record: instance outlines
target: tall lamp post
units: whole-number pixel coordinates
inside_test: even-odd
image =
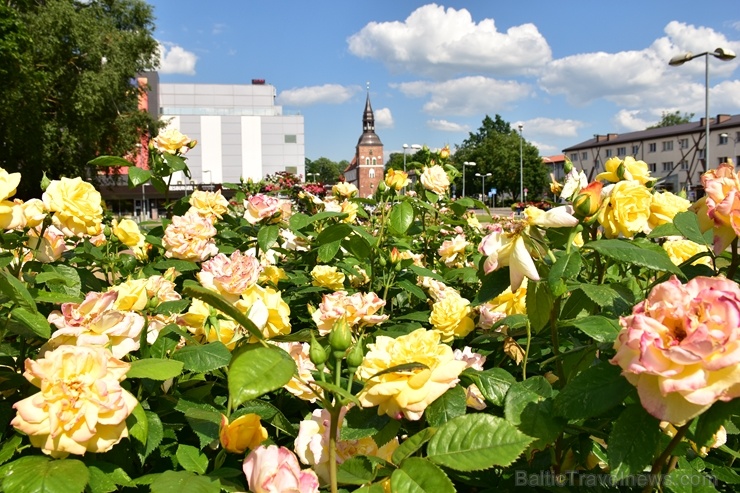
[[[519,199],[522,200],[523,198],[523,142],[523,138],[522,134],[523,128],[523,124],[519,123],[518,127],[520,139],[520,192]]]
[[[314,176],[314,181],[318,175],[319,177],[319,173],[313,172],[309,172],[311,173],[306,173],[307,177]]]
[[[705,163],[704,170],[706,171],[710,165],[710,148],[709,144],[710,138],[709,99],[709,57],[710,55],[721,60],[726,61],[732,60],[736,57],[735,53],[730,49],[718,47],[712,52],[704,52],[697,54],[689,52],[679,55],[674,56],[669,62],[669,66],[679,66],[689,61],[702,56],[705,57],[705,145]]]
[[[492,176],[491,172],[485,174],[477,173],[474,176],[481,177],[482,181],[482,197],[485,197],[485,178],[488,177]]]
[[[462,197],[465,197],[465,189],[466,191],[465,182],[465,177],[466,173],[465,172],[466,166],[476,166],[476,163],[471,161],[472,162],[467,161],[463,163],[463,167],[462,171],[463,175],[463,184]]]

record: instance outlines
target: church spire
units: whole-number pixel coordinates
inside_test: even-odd
[[[371,105],[370,96],[370,83],[367,81],[367,91],[366,102],[363,117],[363,132],[358,142],[358,145],[382,145],[382,144],[379,138],[375,133],[375,122],[374,113]]]

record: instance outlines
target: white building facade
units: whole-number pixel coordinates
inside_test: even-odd
[[[283,115],[282,107],[275,104],[276,91],[275,87],[260,80],[253,80],[251,84],[234,85],[218,84],[159,83],[159,108],[160,118],[189,137],[198,141],[198,145],[188,152],[188,164],[192,177],[189,181],[180,171],[173,178],[173,184],[205,184],[238,183],[240,179],[258,181],[266,176],[285,171],[304,176],[305,168],[304,119],[302,115]]]

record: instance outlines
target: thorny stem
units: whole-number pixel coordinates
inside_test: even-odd
[[[686,434],[692,421],[690,420],[682,426],[678,428],[675,435],[666,447],[662,454],[657,458],[653,464],[649,476],[654,477],[660,473],[664,465],[677,445],[681,442],[683,438]],[[648,482],[648,483],[643,490],[643,493],[651,493],[653,486],[652,482]]]

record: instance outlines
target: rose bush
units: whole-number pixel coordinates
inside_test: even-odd
[[[679,479],[704,480],[730,491],[737,482],[740,375],[740,297],[735,204],[740,181],[727,165],[703,175],[707,196],[696,203],[657,188],[646,163],[630,158],[610,160],[591,184],[582,170],[568,169],[565,181],[551,186],[567,204],[525,208],[520,216],[488,216],[482,203],[466,198],[451,200],[448,189],[458,173],[448,148],[434,153],[425,148],[413,168],[419,180],[412,184],[405,173],[391,169],[370,198],[361,198],[353,184],[340,183],[323,199],[284,173],[263,183],[224,184],[223,191],[197,191],[166,206],[170,217],[139,225],[106,211],[95,188],[80,179],[51,180],[42,200],[13,200],[21,176],[0,171],[0,313],[3,321],[0,360],[0,490],[27,493],[52,484],[55,493],[130,491],[217,493],[221,491],[430,491],[509,491],[521,485],[521,477],[605,478],[628,490],[645,473],[653,474],[647,486],[675,492]],[[150,184],[166,195],[172,171],[188,172],[185,153],[196,143],[171,131],[150,146],[150,169],[129,169],[130,185]],[[566,490],[592,491],[587,484],[568,483]],[[94,164],[121,163],[103,155]]]

